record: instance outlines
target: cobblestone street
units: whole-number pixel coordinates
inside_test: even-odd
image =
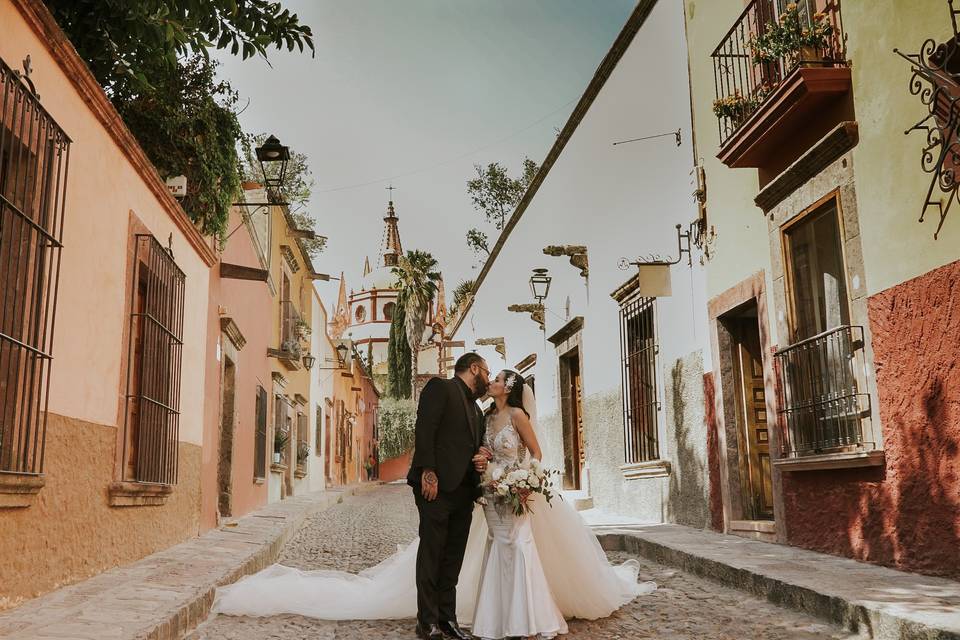
[[[569,638],[588,639],[604,638],[729,639],[807,640],[851,637],[808,616],[780,608],[736,590],[641,559],[641,580],[654,580],[659,587],[656,593],[637,600],[608,619],[597,621],[571,621]],[[282,552],[280,563],[304,569],[334,568],[354,572],[377,563],[415,535],[417,515],[409,489],[404,486],[390,486],[351,498],[311,518]],[[331,622],[289,615],[264,618],[219,616],[206,622],[194,632],[190,640],[335,639],[414,639],[413,621],[369,621]],[[613,561],[627,559],[624,554],[610,554]]]

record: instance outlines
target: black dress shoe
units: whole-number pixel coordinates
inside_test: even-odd
[[[416,628],[416,633],[418,637],[424,640],[443,640],[444,634],[438,625],[432,624],[425,625],[418,622]]]
[[[438,626],[444,636],[456,640],[473,640],[473,636],[460,628],[457,622],[441,621]]]

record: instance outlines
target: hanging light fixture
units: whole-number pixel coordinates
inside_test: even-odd
[[[271,193],[278,193],[283,186],[290,157],[290,148],[282,144],[276,136],[270,135],[261,146],[255,148],[256,156],[259,162],[264,180],[264,187]]]
[[[538,304],[543,304],[543,302],[548,296],[552,279],[548,274],[547,268],[535,268],[529,281],[532,293]]]
[[[317,359],[309,353],[308,353],[303,356],[302,361],[304,366],[308,371],[312,369]]]
[[[337,345],[336,349],[338,353],[339,361],[341,367],[346,367],[346,358],[349,347],[345,343],[341,342],[341,343]]]

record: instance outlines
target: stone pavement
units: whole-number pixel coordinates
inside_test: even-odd
[[[228,583],[271,564],[306,518],[334,504],[344,496],[358,490],[353,486],[343,491],[310,494],[270,505],[200,537],[29,601],[18,607],[0,614],[0,638],[7,640],[98,640],[117,639],[175,640],[182,637],[205,618],[212,603],[216,585]]]
[[[641,559],[641,579],[657,581],[659,588],[654,594],[640,598],[604,621],[571,621],[569,639],[613,639],[658,638],[676,640],[810,640],[853,637],[808,615],[781,608],[765,600],[684,572]],[[394,552],[398,543],[406,543],[416,534],[417,514],[408,487],[391,485],[350,498],[310,518],[282,552],[280,562],[305,569],[328,568],[355,571],[374,564]],[[237,640],[296,639],[335,640],[414,639],[413,621],[365,621],[333,622],[308,619],[300,616],[285,615],[265,618],[219,616],[204,623],[191,635],[191,640]],[[614,561],[632,557],[622,552],[612,552]]]
[[[743,590],[771,601],[833,622],[841,627],[877,640],[921,639],[926,640],[960,640],[960,582],[908,573],[788,546],[772,544],[675,525],[632,526],[623,532],[602,534],[601,539],[606,549],[624,550]]]

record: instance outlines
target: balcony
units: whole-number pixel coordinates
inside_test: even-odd
[[[790,464],[789,459],[832,456],[844,459],[847,466],[864,466],[872,463],[874,444],[866,439],[863,424],[870,414],[870,396],[865,391],[864,331],[861,326],[839,326],[778,351],[775,355],[776,366],[780,377],[779,401],[782,431],[781,440],[782,458]]]
[[[851,84],[850,70],[847,62],[840,12],[840,0],[801,0],[789,4],[783,0],[752,0],[747,6],[712,54],[716,93],[714,112],[718,119],[720,143],[719,159],[732,168],[761,167],[777,163],[777,156],[785,149],[795,145],[794,140],[808,127],[811,118],[849,91]]]
[[[298,370],[302,367],[301,358],[303,351],[301,343],[308,335],[308,326],[303,320],[299,312],[290,300],[280,302],[281,312],[280,341],[279,348],[269,350],[268,355],[276,357],[290,370]]]

